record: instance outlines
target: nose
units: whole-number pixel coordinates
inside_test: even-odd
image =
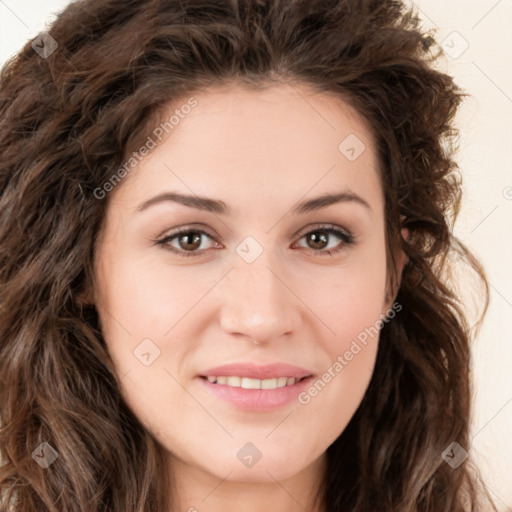
[[[230,271],[220,285],[221,302],[220,321],[221,328],[229,334],[247,337],[257,344],[268,343],[283,336],[298,331],[301,317],[300,307],[302,303],[294,292],[285,273],[274,264],[270,267],[269,260],[262,256],[250,264],[240,260],[234,264],[234,268]]]

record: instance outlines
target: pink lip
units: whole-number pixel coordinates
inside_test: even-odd
[[[303,379],[290,386],[286,386],[270,390],[238,388],[209,382],[206,378],[200,377],[199,379],[207,389],[213,393],[218,397],[228,402],[239,410],[246,411],[260,412],[273,410],[284,406],[297,399],[298,395],[310,384],[314,377],[310,376]]]
[[[200,377],[217,376],[235,376],[259,379],[261,380],[280,377],[292,377],[299,379],[312,375],[312,372],[296,366],[285,363],[275,363],[258,366],[253,363],[235,363],[215,367],[199,374]]]
[[[220,366],[211,369],[198,375],[199,379],[208,390],[218,397],[228,402],[239,410],[248,411],[270,411],[284,406],[297,399],[298,395],[309,385],[313,378],[312,373],[302,368],[284,363],[277,363],[260,366],[250,363],[240,363]],[[274,389],[247,389],[212,383],[207,380],[207,376],[235,376],[260,379],[261,380],[280,377],[293,377],[301,380],[292,385]]]

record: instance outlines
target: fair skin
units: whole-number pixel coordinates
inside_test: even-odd
[[[386,267],[383,196],[371,134],[363,119],[342,100],[306,89],[282,85],[258,92],[237,88],[213,90],[194,96],[199,104],[108,196],[109,204],[95,259],[96,279],[94,294],[104,336],[122,382],[122,392],[131,409],[167,453],[173,478],[169,486],[174,512],[191,510],[215,512],[310,511],[323,474],[326,449],[343,431],[362,400],[374,368],[379,339],[373,338],[307,405],[296,400],[272,411],[244,411],[212,394],[197,375],[202,370],[237,361],[286,362],[307,369],[319,379],[365,328],[371,327],[389,310],[392,301],[386,299]],[[166,200],[138,212],[137,207],[165,190],[222,200],[232,210],[229,215],[204,211]],[[303,213],[292,213],[295,204],[326,194],[346,191],[364,200],[348,200]],[[355,134],[367,148],[352,162],[337,148],[349,134]],[[149,366],[142,364],[132,351],[148,337],[161,353]],[[254,238],[264,251],[250,264],[235,251],[248,235]],[[257,447],[262,458],[249,468],[236,455],[248,441]],[[324,246],[318,239],[318,224],[331,226],[352,234],[356,243],[348,244],[334,234],[324,234]],[[183,227],[191,227],[192,235],[170,239],[164,247],[153,243]],[[206,230],[194,248],[190,249],[195,229]],[[169,249],[196,254],[184,258]]]

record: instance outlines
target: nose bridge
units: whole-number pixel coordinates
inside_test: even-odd
[[[289,332],[297,328],[297,324],[300,313],[298,309],[298,301],[287,285],[285,277],[269,251],[265,251],[254,261],[249,263],[241,257],[236,256],[233,266],[221,288],[221,326],[226,332],[246,335],[256,341],[263,342]]]

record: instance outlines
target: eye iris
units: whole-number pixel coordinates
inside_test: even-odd
[[[312,240],[312,248],[317,249],[321,249],[325,247],[328,243],[327,240],[328,237],[326,232],[324,231],[316,231],[307,236],[309,236],[310,243]],[[319,243],[321,245],[319,246],[314,246]]]
[[[190,232],[180,236],[179,240],[179,244],[182,249],[189,250],[197,249],[201,244],[201,234],[194,232]],[[185,241],[185,243],[182,242]]]

